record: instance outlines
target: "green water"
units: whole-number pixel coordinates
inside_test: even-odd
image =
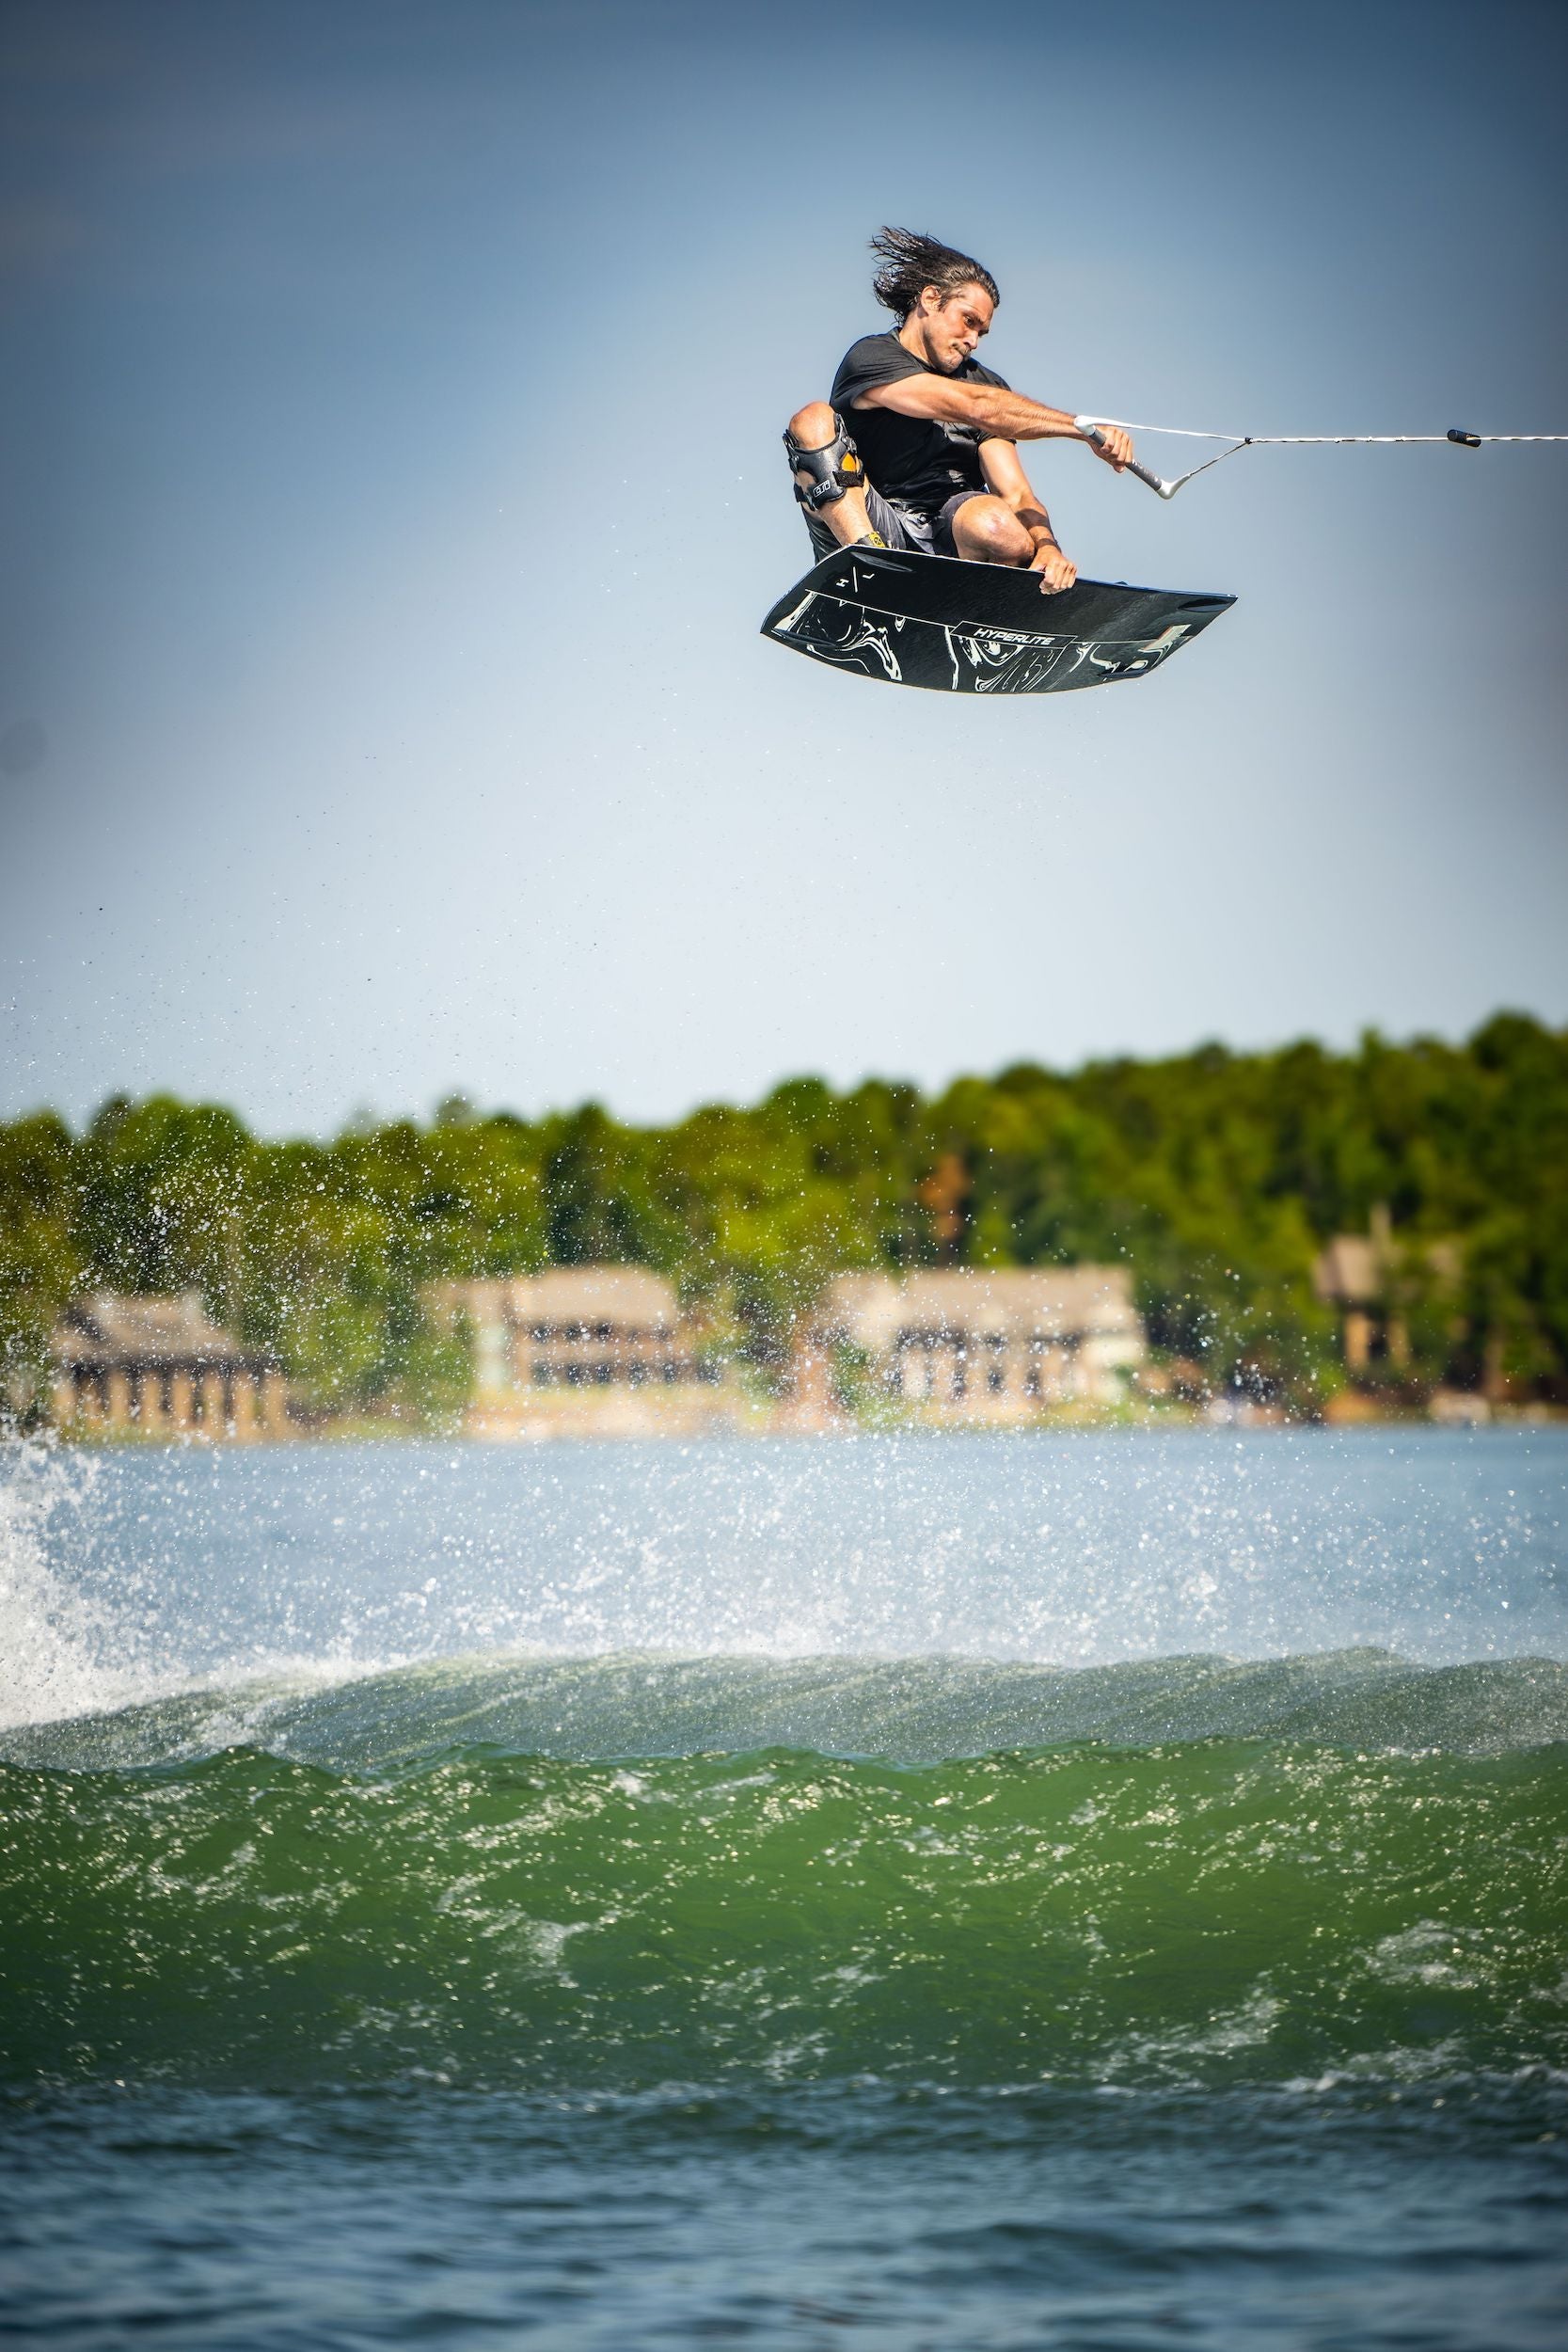
[[[1314,1565],[1314,1606],[1352,1638],[1340,1646],[1227,1658],[1198,1644],[1085,1665],[941,1651],[831,1649],[775,1655],[628,1646],[568,1656],[473,1635],[484,1611],[543,1606],[542,1570],[447,1565],[413,1542],[415,1461],[315,1463],[280,1546],[249,1469],[167,1512],[169,1463],[109,1468],[127,1619],[72,1563],[80,1514],[12,1556],[11,1616],[43,1660],[36,1687],[99,1689],[138,1659],[143,1692],[54,1719],[30,1708],[0,1734],[0,2328],[29,2344],[287,2346],[874,2346],[884,2352],[1159,2347],[1544,2347],[1568,2342],[1568,1698],[1559,1540],[1561,1452],[1419,1453],[1428,1505],[1364,1608]],[[1302,1606],[1259,1528],[1311,1529],[1303,1497],[1321,1457],[1323,1527],[1412,1462],[1353,1450],[1288,1460],[1292,1517],[1258,1454],[1255,1528],[1229,1519],[1212,1583],[1153,1595],[1192,1633],[1214,1607]],[[938,1464],[942,1526],[988,1523],[1036,1455],[992,1447]],[[634,1600],[651,1624],[704,1588],[730,1629],[747,1554],[664,1559]],[[323,1653],[412,1595],[438,1607],[425,1655],[388,1664]],[[818,1469],[817,1545],[839,1540],[888,1466],[877,1453]],[[1043,1588],[1041,1570],[991,1548],[996,1645]],[[1437,1541],[1445,1510],[1473,1556],[1465,1635],[1491,1654],[1442,1656],[1462,1582]],[[372,1487],[385,1569],[333,1565],[333,1536]],[[292,1646],[236,1638],[235,1544]],[[535,1468],[483,1466],[472,1502],[538,1504]],[[554,1548],[548,1605],[578,1607],[606,1571],[587,1541],[566,1583]],[[1367,1639],[1403,1612],[1415,1658]]]
[[[673,2079],[750,2083],[845,2077],[974,2086],[1013,2081],[1231,2084],[1348,2071],[1414,2079],[1433,2070],[1568,2064],[1562,1925],[1568,1912],[1568,1749],[1403,1756],[1234,1738],[1132,1749],[1080,1743],[911,1767],[784,1750],[592,1764],[471,1747],[373,1778],[241,1749],[191,1764],[85,1775],[8,1768],[0,1780],[0,1944],[8,2079],[125,2077],[270,2087],[387,2081],[420,2066],[462,2083],[642,2090]]]

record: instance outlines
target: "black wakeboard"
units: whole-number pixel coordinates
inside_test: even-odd
[[[1081,580],[1071,588],[1047,597],[1032,571],[858,545],[828,554],[772,607],[762,626],[762,634],[833,667],[888,682],[941,691],[1005,694],[1068,691],[1148,675],[1235,602],[1230,596],[1190,594]]]

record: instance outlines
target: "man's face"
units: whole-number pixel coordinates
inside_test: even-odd
[[[967,283],[943,299],[933,287],[922,291],[917,314],[918,330],[928,364],[939,373],[954,373],[973,354],[990,326],[994,308],[990,295],[976,283]]]

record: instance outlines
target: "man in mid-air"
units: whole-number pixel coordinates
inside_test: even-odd
[[[1001,298],[994,278],[973,259],[912,231],[885,227],[871,242],[879,262],[872,282],[877,298],[901,322],[896,328],[864,337],[853,344],[839,366],[829,403],[814,402],[795,413],[784,437],[800,504],[818,557],[840,546],[869,544],[1037,570],[1045,595],[1070,587],[1077,576],[1024,472],[1015,443],[1022,439],[1079,439],[1118,471],[1132,459],[1132,439],[1119,426],[1101,426],[1093,441],[1070,414],[1017,394],[974,357]]]

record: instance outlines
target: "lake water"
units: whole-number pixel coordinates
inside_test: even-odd
[[[1138,1432],[639,1447],[388,1446],[8,1454],[0,1501],[0,2325],[43,2344],[688,2346],[1048,2347],[1547,2347],[1568,2340],[1568,1432]]]

